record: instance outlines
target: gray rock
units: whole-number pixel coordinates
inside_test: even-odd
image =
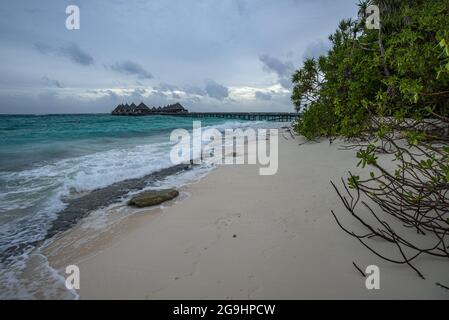
[[[165,189],[163,190],[151,190],[143,192],[132,198],[128,203],[128,205],[133,206],[140,208],[152,206],[157,205],[164,202],[172,199],[178,196],[179,192],[174,189]]]

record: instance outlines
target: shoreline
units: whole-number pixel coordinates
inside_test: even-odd
[[[158,170],[139,178],[123,180],[102,188],[97,189],[80,196],[69,199],[65,202],[65,208],[56,213],[56,219],[52,221],[50,227],[47,231],[43,239],[17,245],[12,245],[3,252],[0,261],[4,261],[13,256],[21,254],[32,247],[38,248],[48,241],[52,241],[60,235],[74,227],[82,220],[87,217],[93,212],[98,210],[102,210],[112,205],[119,205],[121,199],[125,198],[131,193],[143,190],[171,176],[195,169],[192,165],[180,164]]]
[[[394,265],[379,259],[339,229],[331,214],[332,208],[342,217],[345,213],[329,181],[338,181],[349,169],[354,171],[357,161],[353,151],[338,150],[339,143],[330,144],[326,142],[301,144],[303,138],[283,134],[279,137],[279,172],[273,176],[258,176],[258,166],[248,165],[221,166],[197,182],[181,188],[181,192],[190,196],[157,209],[142,210],[126,218],[95,242],[83,241],[84,235],[77,226],[43,250],[51,265],[62,274],[65,264],[77,264],[80,269],[81,288],[78,293],[81,299],[348,299],[396,299],[419,298],[448,299],[447,291],[434,285],[436,281],[449,282],[444,260],[422,258],[418,263],[429,278],[421,281],[407,266]],[[353,265],[353,261],[364,269],[367,265],[377,264],[381,271],[381,290],[367,290],[363,279]]]

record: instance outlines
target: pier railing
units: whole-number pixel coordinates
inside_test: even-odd
[[[185,113],[155,113],[161,115],[175,116],[179,117],[202,118],[217,118],[236,119],[253,121],[262,120],[268,121],[289,122],[296,120],[299,116],[299,113],[278,113],[268,112],[264,113],[256,112],[251,112],[247,113],[243,112],[189,112]]]

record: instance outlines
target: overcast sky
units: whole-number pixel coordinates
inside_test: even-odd
[[[0,5],[0,113],[61,113],[110,112],[117,103],[143,101],[148,105],[163,105],[179,101],[191,111],[294,111],[290,101],[291,75],[296,68],[300,67],[304,57],[318,56],[326,51],[329,45],[326,37],[333,32],[341,19],[357,16],[356,0],[113,0],[3,0]],[[77,5],[80,9],[81,22],[80,30],[67,30],[65,24],[67,16],[65,12],[67,5]]]

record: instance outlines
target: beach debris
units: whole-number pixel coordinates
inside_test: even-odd
[[[133,197],[128,203],[128,205],[137,207],[141,208],[146,207],[157,205],[177,197],[180,193],[175,189],[164,189],[162,190],[153,190],[145,191]]]

